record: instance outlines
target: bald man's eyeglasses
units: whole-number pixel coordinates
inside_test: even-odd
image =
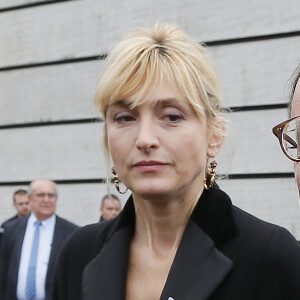
[[[272,129],[273,133],[279,140],[281,148],[284,154],[290,159],[294,161],[299,162],[300,160],[300,151],[299,147],[300,139],[300,116],[296,116],[279,124]]]

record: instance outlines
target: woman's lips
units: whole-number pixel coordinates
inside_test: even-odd
[[[135,164],[134,163],[134,168],[142,172],[156,172],[160,170],[166,166],[168,164],[157,161],[141,161]]]

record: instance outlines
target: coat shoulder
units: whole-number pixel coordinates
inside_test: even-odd
[[[258,294],[268,295],[267,299],[278,299],[278,295],[285,296],[289,296],[285,299],[298,299],[300,296],[300,288],[298,281],[300,270],[300,245],[289,231],[277,225],[266,222],[238,208],[233,206],[233,217],[238,231],[236,236],[230,241],[220,246],[224,253],[234,261],[237,270],[236,275],[241,276],[243,270],[237,271],[242,267],[247,270],[247,276],[256,278],[257,286],[256,290]]]
[[[60,258],[62,262],[63,261],[68,262],[68,264],[73,266],[76,265],[80,268],[84,268],[86,264],[90,262],[100,251],[107,237],[107,233],[109,229],[112,222],[108,221],[107,222],[103,222],[87,225],[76,230],[75,231],[66,242],[61,252]]]
[[[292,254],[293,253],[300,258],[300,248],[299,244],[291,233],[286,229],[277,225],[267,222],[256,217],[234,206],[233,205],[232,214],[238,231],[236,239],[240,241],[241,245],[247,245],[249,249],[254,250],[268,251],[270,253],[268,255],[272,254],[273,255],[290,255],[288,254],[293,248]],[[248,245],[256,245],[250,247]]]
[[[10,226],[8,225],[15,222],[19,219],[16,214],[15,216],[10,218],[4,222],[2,223],[1,227],[5,229],[7,226]]]
[[[72,230],[72,229],[76,230],[75,229],[79,228],[79,226],[67,220],[56,215],[56,222],[60,225],[64,227]]]
[[[62,248],[56,268],[53,295],[53,299],[59,300],[76,299],[81,299],[81,284],[83,272],[85,268],[100,252],[107,237],[112,221],[107,221],[103,222],[85,226],[76,230],[64,245]],[[69,285],[71,281],[73,285]]]
[[[258,218],[232,205],[232,214],[240,236],[244,236],[248,241],[254,240],[258,243],[265,243],[270,242],[279,238],[277,242],[279,242],[283,239],[289,239],[292,243],[298,247],[298,243],[292,235],[288,230],[280,226],[268,222]]]
[[[73,236],[72,237],[69,242],[70,246],[71,247],[77,249],[85,248],[86,246],[94,248],[94,247],[98,248],[99,251],[99,247],[106,238],[106,233],[110,227],[110,226],[112,222],[106,221],[108,222],[103,222],[87,225],[83,227],[77,229]]]

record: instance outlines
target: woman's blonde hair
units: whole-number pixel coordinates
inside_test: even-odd
[[[107,58],[106,64],[98,83],[95,98],[95,103],[101,112],[105,121],[107,108],[113,103],[128,98],[139,90],[139,96],[133,104],[133,107],[142,103],[145,95],[157,80],[166,79],[177,88],[182,97],[190,104],[198,117],[206,122],[209,132],[218,135],[225,136],[224,119],[221,110],[222,104],[218,80],[215,72],[203,46],[198,42],[192,40],[181,30],[175,26],[161,24],[157,24],[152,28],[142,28],[136,30],[121,40]],[[106,127],[104,139],[105,140],[106,152],[108,152],[106,132]]]

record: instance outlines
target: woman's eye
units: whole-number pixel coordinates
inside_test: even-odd
[[[130,122],[135,120],[135,118],[131,115],[127,113],[126,114],[124,113],[120,113],[118,114],[114,117],[114,121],[120,123],[125,123]]]
[[[183,119],[183,116],[178,114],[168,114],[170,115],[165,115],[164,118],[166,120],[169,122],[177,122]]]
[[[184,119],[184,115],[183,114],[179,109],[172,107],[166,107],[162,112],[162,119],[170,123],[176,123]]]

